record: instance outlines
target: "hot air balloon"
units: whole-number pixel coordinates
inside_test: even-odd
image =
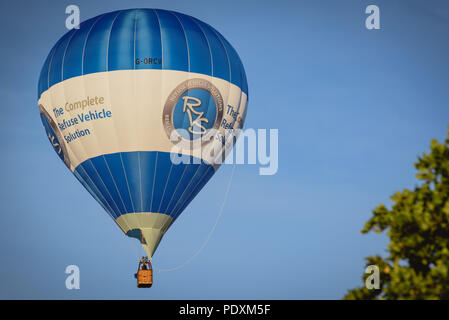
[[[220,166],[215,150],[225,153],[234,145],[222,142],[228,130],[242,128],[246,116],[248,97],[247,81],[243,65],[236,51],[224,37],[211,26],[191,16],[171,11],[156,9],[130,9],[106,13],[83,22],[78,29],[71,29],[57,41],[45,60],[38,83],[38,107],[47,137],[59,157],[80,182],[112,218],[127,236],[137,238],[151,259],[164,234]]]

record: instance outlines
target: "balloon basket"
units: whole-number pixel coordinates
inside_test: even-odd
[[[151,263],[147,257],[142,257],[142,258],[139,262],[137,274],[136,276],[137,280],[137,287],[140,288],[149,288],[152,286],[153,282],[153,272]]]

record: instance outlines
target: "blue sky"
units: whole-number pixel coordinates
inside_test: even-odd
[[[389,197],[394,191],[413,187],[416,182],[413,164],[421,153],[427,151],[431,138],[444,139],[449,123],[449,41],[449,4],[445,1],[174,1],[17,1],[0,2],[0,33],[3,43],[0,53],[0,98],[0,144],[3,151],[0,160],[0,226],[0,298],[61,299],[143,298],[148,299],[340,299],[348,289],[361,284],[365,256],[385,253],[387,238],[382,235],[362,235],[358,232],[379,202],[389,204]],[[151,290],[138,290],[132,275],[144,250],[136,240],[125,237],[112,220],[76,180],[51,149],[41,124],[37,106],[37,81],[41,67],[51,47],[65,32],[65,9],[70,3],[80,6],[82,20],[113,10],[138,7],[171,9],[194,16],[212,25],[228,39],[240,55],[247,72],[250,98],[246,128],[279,128],[279,172],[272,176],[259,176],[257,165],[237,165],[231,190],[220,221],[206,248],[189,264],[180,270],[155,274],[155,284]],[[166,234],[153,260],[156,268],[165,269],[180,265],[200,247],[214,223],[233,169],[224,165]],[[378,5],[381,12],[381,30],[365,29],[365,8],[370,4]],[[77,264],[81,272],[81,290],[65,289],[65,266]]]

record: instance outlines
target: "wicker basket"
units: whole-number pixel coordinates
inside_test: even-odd
[[[138,270],[137,275],[137,287],[141,288],[144,287],[150,287],[152,286],[153,274],[152,270]]]

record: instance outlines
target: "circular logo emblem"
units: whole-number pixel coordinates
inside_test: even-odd
[[[57,126],[53,119],[49,115],[42,105],[39,105],[39,110],[41,119],[48,138],[55,151],[63,162],[69,167],[70,164],[67,156],[67,152],[65,144],[62,135],[61,135]]]
[[[210,141],[215,130],[210,129],[218,129],[220,125],[223,115],[223,99],[218,89],[211,83],[204,79],[197,78],[184,81],[173,90],[166,101],[163,112],[163,125],[168,137],[174,144],[181,140],[193,142],[200,138],[202,144]]]

